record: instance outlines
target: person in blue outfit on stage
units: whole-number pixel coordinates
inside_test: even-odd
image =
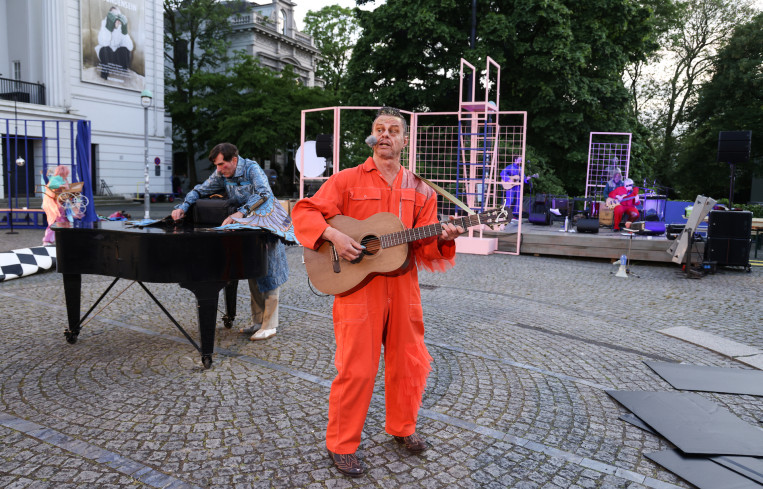
[[[275,198],[269,185],[267,176],[256,162],[239,156],[237,147],[230,143],[220,143],[211,150],[208,158],[217,168],[208,179],[188,192],[183,202],[176,207],[172,214],[173,220],[180,220],[185,216],[192,204],[202,197],[206,197],[218,193],[225,194],[239,206],[236,212],[225,218],[221,225],[233,224],[235,218],[243,218],[261,207],[281,205]],[[274,234],[268,234],[267,240],[268,272],[265,276],[249,280],[253,324],[246,328],[239,329],[241,333],[252,334],[250,339],[254,341],[267,339],[276,334],[278,323],[279,288],[288,278],[288,266],[284,245],[280,238]]]
[[[519,212],[519,205],[521,196],[520,192],[521,188],[522,168],[522,157],[516,157],[514,161],[506,166],[500,173],[503,188],[505,189],[505,205],[510,208],[514,216],[518,216]],[[538,178],[537,174],[525,178],[524,183],[529,184],[532,178]]]

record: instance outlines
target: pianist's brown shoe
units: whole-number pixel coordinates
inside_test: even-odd
[[[332,461],[334,466],[342,473],[351,477],[360,477],[366,471],[358,459],[355,453],[349,454],[336,454],[327,449],[328,454]]]
[[[402,443],[409,452],[414,453],[419,453],[424,451],[430,446],[421,436],[414,432],[410,435],[404,437],[394,436],[394,438],[398,443]]]

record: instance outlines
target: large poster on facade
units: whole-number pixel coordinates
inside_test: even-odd
[[[80,0],[82,47],[82,62],[81,81],[140,91],[144,88],[146,58],[145,31],[145,0]]]

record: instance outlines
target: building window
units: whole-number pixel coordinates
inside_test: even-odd
[[[13,70],[13,79],[19,81],[21,81],[21,61],[19,60],[15,60],[12,62]]]
[[[279,25],[278,26],[278,30],[282,35],[286,35],[286,31],[287,17],[286,12],[285,10],[281,10],[279,15],[278,18]]]

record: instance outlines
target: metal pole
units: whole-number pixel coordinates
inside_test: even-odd
[[[144,107],[144,154],[145,164],[144,175],[145,179],[144,198],[144,204],[145,210],[144,215],[144,219],[149,219],[150,209],[149,184],[149,171],[148,150],[149,152],[148,143],[148,107]]]
[[[14,188],[16,195],[18,191],[18,184],[15,180],[15,160],[9,163],[9,185],[7,190],[8,192],[8,205],[9,209],[13,209],[14,207],[12,200],[11,187],[15,182],[16,186]],[[18,122],[17,107],[18,85],[14,94],[14,117],[15,121],[14,138],[14,148],[18,157]],[[10,230],[5,234],[19,234],[14,231],[13,222],[13,212],[8,212],[8,219],[10,226]],[[8,152],[10,157],[10,139],[8,139]]]

